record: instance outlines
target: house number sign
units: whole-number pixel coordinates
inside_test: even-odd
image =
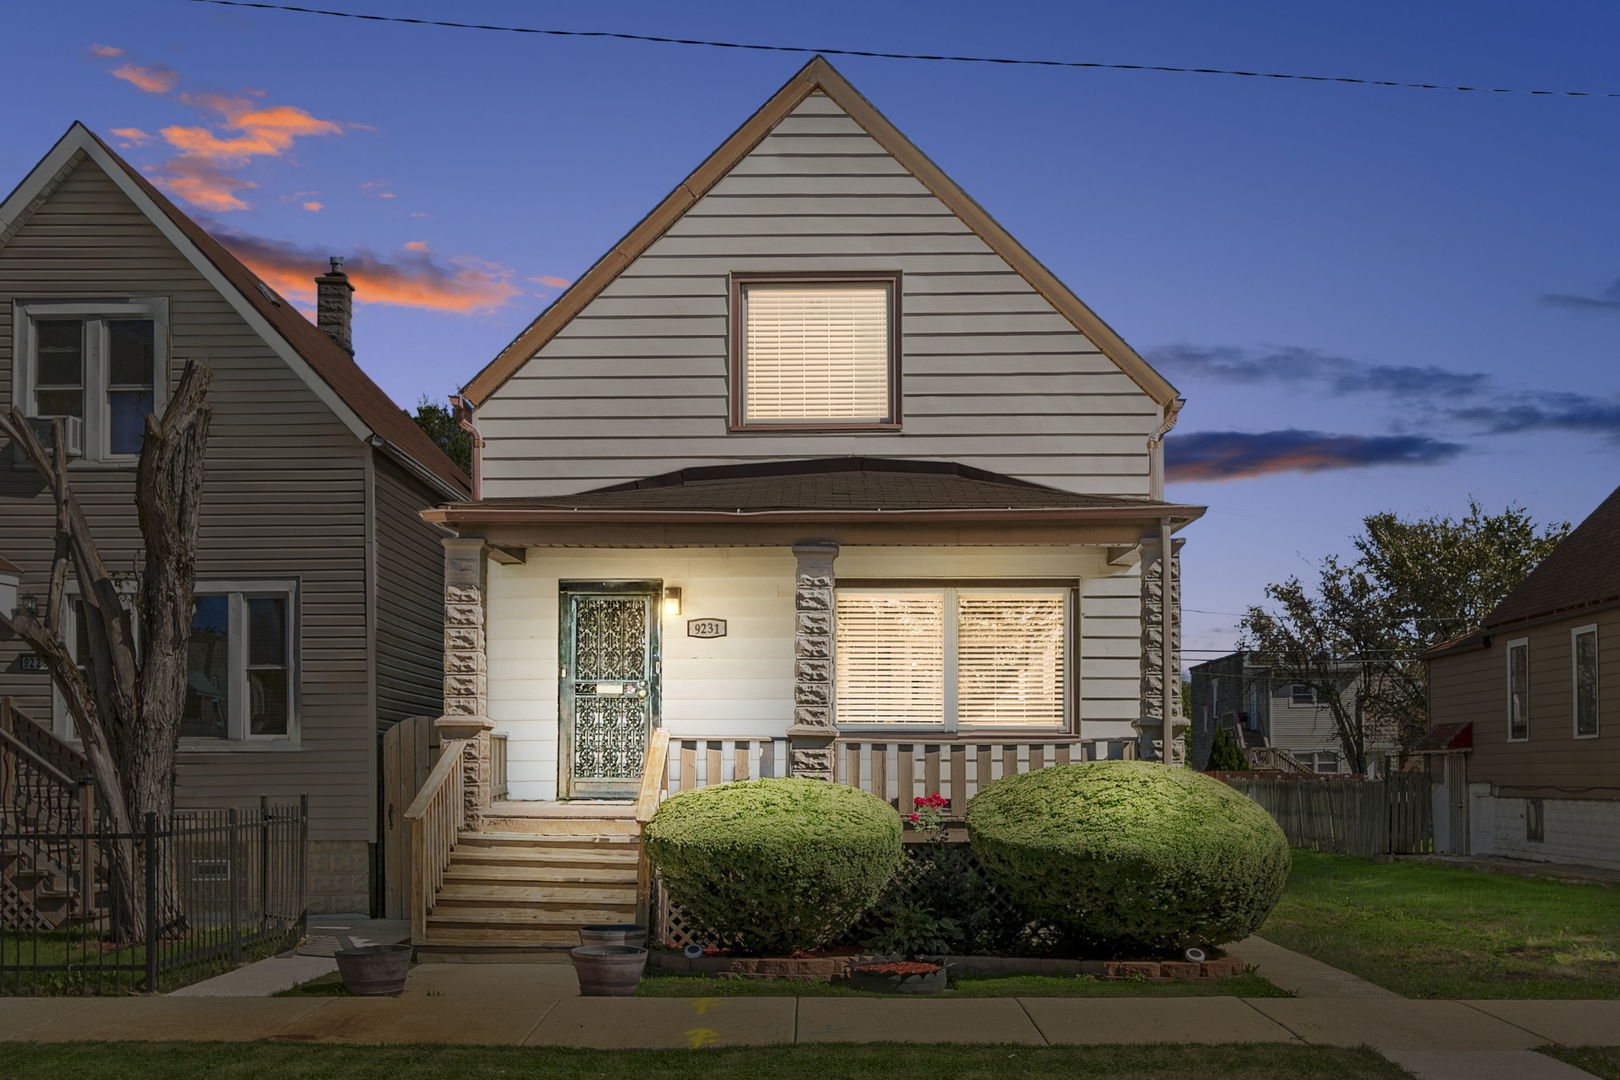
[[[687,625],[687,633],[689,637],[698,638],[718,638],[727,636],[727,622],[723,619],[690,619]]]

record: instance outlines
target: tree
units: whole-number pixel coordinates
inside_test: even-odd
[[[1224,728],[1217,728],[1212,737],[1206,771],[1239,771],[1247,769],[1248,765],[1242,750],[1230,732]]]
[[[1437,516],[1407,521],[1388,511],[1364,518],[1364,532],[1351,538],[1355,557],[1347,562],[1333,555],[1320,562],[1315,589],[1307,589],[1296,576],[1265,588],[1271,607],[1251,607],[1241,623],[1248,645],[1270,664],[1274,678],[1310,685],[1333,716],[1335,732],[1351,770],[1364,771],[1370,745],[1386,738],[1406,751],[1427,728],[1427,668],[1419,656],[1427,647],[1472,630],[1568,534],[1568,522],[1539,526],[1522,507],[1510,505],[1499,514],[1489,514],[1473,499],[1462,519]]]
[[[47,594],[41,613],[20,611],[0,619],[43,660],[64,702],[90,768],[106,822],[113,833],[132,838],[150,813],[166,822],[172,818],[175,762],[187,686],[188,653],[193,615],[194,564],[210,414],[206,401],[210,372],[193,362],[188,363],[161,418],[148,414],[134,482],[137,519],[144,548],[132,590],[124,588],[103,557],[71,485],[62,420],[54,420],[51,452],[38,439],[31,422],[16,406],[0,416],[0,433],[21,448],[55,503],[54,548]],[[147,854],[126,838],[104,852],[120,922],[113,931],[126,941],[147,935],[140,874]],[[89,656],[76,657],[65,635],[63,615],[70,572],[78,585],[79,615]],[[156,908],[164,926],[180,919],[167,866],[157,875],[162,893]]]
[[[461,427],[452,410],[444,405],[433,403],[426,395],[422,395],[412,418],[419,428],[430,437],[439,448],[466,473],[472,472],[472,436],[467,430]]]

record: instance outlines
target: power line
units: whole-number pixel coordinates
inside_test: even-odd
[[[468,23],[445,20],[369,14],[242,0],[188,0],[188,2],[372,21],[471,30],[551,36],[612,39],[698,47],[941,62],[1198,74],[1478,93],[1607,98],[1620,98],[1620,92],[1470,86],[1347,77],[1179,66],[956,55],[913,54],[881,51],[704,40],[608,31],[587,31]]]

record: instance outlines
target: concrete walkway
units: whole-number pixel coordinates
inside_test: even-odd
[[[1229,951],[1256,967],[1260,975],[1276,986],[1301,998],[1375,998],[1400,999],[1400,995],[1354,975],[1256,936],[1252,936],[1228,947]]]
[[[246,965],[216,977],[189,985],[172,992],[170,997],[268,997],[337,970],[334,955],[339,949],[401,942],[409,938],[409,922],[404,920],[380,920],[358,915],[344,916],[317,915],[310,918],[304,943],[295,950]]]

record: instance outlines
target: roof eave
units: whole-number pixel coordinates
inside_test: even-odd
[[[422,512],[426,520],[442,524],[504,523],[635,523],[658,524],[686,523],[703,524],[749,522],[795,523],[950,522],[1047,522],[1056,521],[1105,522],[1170,520],[1177,528],[1201,517],[1206,508],[1188,505],[1164,504],[1136,509],[1107,507],[1012,508],[950,508],[911,510],[637,510],[598,508],[496,507],[479,504],[451,504]]]

